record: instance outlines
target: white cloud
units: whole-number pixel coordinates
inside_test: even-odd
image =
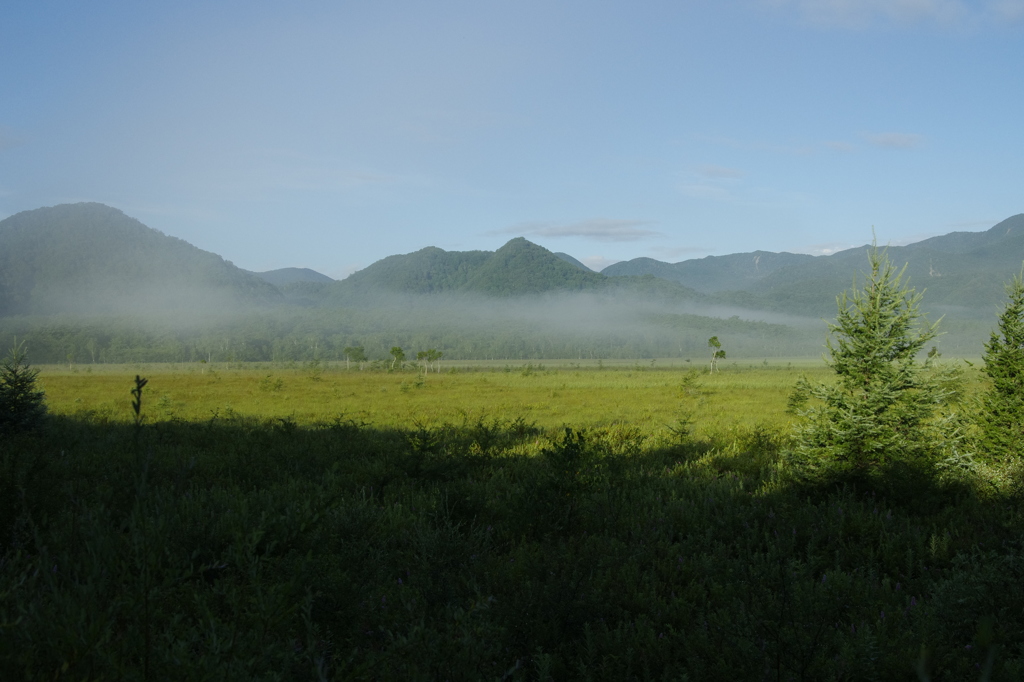
[[[831,242],[827,243],[821,243],[808,245],[794,249],[790,252],[801,254],[807,254],[817,256],[824,256],[831,255],[835,253],[855,247],[855,244],[836,242]]]
[[[609,259],[599,255],[581,258],[578,260],[591,269],[598,272],[612,265],[622,261],[619,259]]]
[[[578,237],[600,241],[616,242],[637,241],[648,238],[663,236],[661,232],[642,228],[642,226],[651,225],[651,221],[638,220],[592,219],[586,221],[565,225],[554,225],[543,223],[523,224],[489,233],[493,234],[516,234],[533,236],[558,238],[565,237]]]
[[[895,149],[912,149],[921,146],[925,139],[919,134],[887,132],[888,133],[863,133],[864,139],[874,146],[882,148]]]

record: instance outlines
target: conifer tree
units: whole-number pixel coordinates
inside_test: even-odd
[[[38,390],[36,383],[39,371],[30,367],[23,342],[13,346],[8,355],[0,365],[0,436],[39,429],[46,413],[43,391]]]
[[[1024,455],[1024,282],[1019,274],[1006,288],[1008,299],[1004,310],[998,319],[998,329],[992,333],[985,347],[983,372],[991,379],[991,384],[982,397],[982,409],[979,416],[980,436],[980,445],[983,452],[991,457],[1001,460]]]
[[[799,433],[797,453],[804,456],[804,461],[838,465],[860,473],[870,473],[897,461],[909,463],[934,458],[939,449],[936,431],[928,424],[937,407],[955,394],[956,385],[930,371],[934,353],[922,362],[917,359],[926,344],[936,336],[937,323],[919,325],[921,293],[917,293],[904,282],[905,267],[898,271],[884,252],[873,246],[869,254],[870,272],[863,288],[855,288],[839,296],[836,322],[830,325],[827,362],[835,374],[835,382],[813,385],[801,378],[790,402],[806,420]]]

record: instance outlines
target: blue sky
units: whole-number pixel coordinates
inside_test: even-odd
[[[902,243],[955,230],[983,230],[1024,208],[1024,0],[738,0],[697,2],[508,0],[438,1],[88,3],[6,1],[0,26],[0,216],[65,202],[100,201],[148,224],[256,271],[299,265],[339,278],[388,255],[435,245],[448,250],[493,249],[517,235],[597,266],[642,255],[668,261],[759,249],[814,253],[869,242],[873,226],[881,242]]]

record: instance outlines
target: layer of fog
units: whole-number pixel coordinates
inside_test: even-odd
[[[812,328],[825,329],[821,319],[688,301],[674,301],[625,293],[558,292],[534,296],[496,297],[469,294],[445,295],[412,295],[381,293],[373,297],[373,307],[382,310],[393,310],[434,319],[439,315],[460,321],[468,326],[485,326],[500,321],[516,321],[538,325],[553,333],[581,332],[592,333],[620,333],[638,330],[638,325],[649,325],[651,318],[661,316],[695,316],[725,320],[732,318],[747,322],[783,326],[802,330]]]
[[[179,282],[160,282],[146,281],[144,285],[129,289],[101,288],[92,287],[58,292],[34,290],[32,294],[31,309],[33,315],[57,315],[86,319],[98,317],[132,317],[148,324],[188,328],[198,328],[243,318],[261,310],[268,310],[273,303],[241,297],[229,289],[199,285],[183,285]]]
[[[405,295],[380,292],[344,298],[312,297],[302,306],[282,297],[274,301],[241,300],[224,289],[153,284],[130,291],[94,291],[66,292],[61,298],[37,299],[51,315],[35,315],[22,326],[15,317],[0,318],[1,326],[12,334],[31,327],[86,325],[111,328],[134,328],[196,339],[218,335],[235,339],[313,339],[311,348],[326,347],[315,339],[330,340],[335,355],[347,345],[365,345],[373,357],[386,358],[391,345],[419,350],[434,347],[445,350],[448,358],[494,357],[494,349],[517,347],[508,357],[646,357],[702,357],[709,337],[717,334],[733,357],[817,356],[822,352],[830,321],[628,292],[563,292],[532,296],[506,297],[460,294]],[[973,356],[980,353],[981,331],[973,324],[945,321],[951,333],[935,341],[945,353]]]

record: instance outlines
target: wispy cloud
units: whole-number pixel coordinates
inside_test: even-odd
[[[743,171],[739,169],[715,165],[705,165],[698,168],[698,173],[705,177],[713,179],[738,179],[746,175]]]
[[[973,13],[962,0],[768,0],[769,5],[786,10],[796,12],[801,19],[811,24],[849,28],[865,28],[878,24],[953,24],[969,17]]]
[[[547,223],[526,223],[491,232],[488,234],[515,234],[526,236],[548,237],[552,238],[575,237],[610,242],[620,242],[637,241],[653,237],[664,236],[661,232],[643,228],[653,222],[641,220],[592,219],[585,221],[564,225],[554,225]]]
[[[1011,23],[1024,21],[1024,0],[997,0],[989,4],[989,12],[996,21],[1010,22]]]
[[[723,200],[730,198],[729,192],[723,187],[717,185],[705,183],[697,183],[695,184],[684,184],[680,186],[680,191],[685,195],[692,198],[704,199]]]
[[[814,255],[816,256],[829,255],[855,247],[855,244],[840,242],[831,242],[827,243],[821,243],[808,245],[794,249],[790,252],[794,253]]]
[[[744,171],[737,168],[713,164],[706,164],[696,168],[689,177],[678,186],[679,191],[686,196],[697,199],[726,200],[733,198],[730,189],[739,186],[741,180],[745,175]]]
[[[824,146],[834,151],[843,152],[850,152],[854,150],[854,146],[848,142],[840,141],[826,141]]]
[[[901,149],[906,150],[916,148],[923,144],[924,138],[919,134],[887,132],[888,133],[864,133],[863,136],[866,141],[876,147],[892,149]]]
[[[799,156],[805,156],[816,152],[815,145],[802,143],[792,144],[779,144],[771,142],[745,140],[723,136],[696,135],[695,139],[701,142],[707,142],[745,151],[765,152]]]
[[[965,0],[763,0],[763,4],[775,9],[794,13],[809,24],[852,29],[862,29],[878,26],[910,26],[914,25],[957,26],[1024,22],[1024,0],[989,0],[985,2],[969,2]]]

